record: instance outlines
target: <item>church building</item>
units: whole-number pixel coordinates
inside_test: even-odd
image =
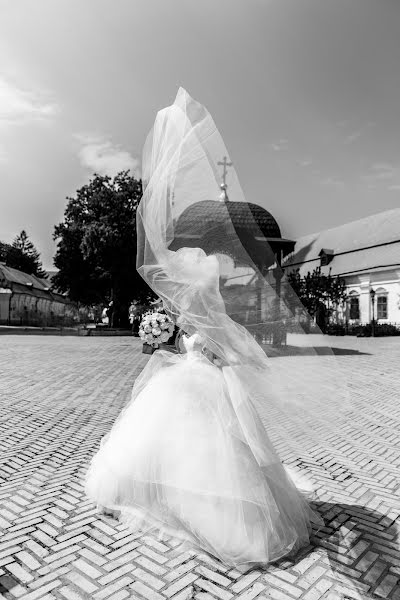
[[[220,289],[228,314],[256,334],[260,331],[262,323],[266,331],[269,322],[273,321],[273,303],[280,285],[280,269],[274,269],[294,248],[295,242],[282,237],[278,223],[268,211],[257,204],[240,201],[232,201],[228,198],[226,179],[226,167],[232,163],[226,163],[226,156],[221,164],[224,168],[221,186],[222,191],[218,198],[201,200],[191,205],[181,213],[175,224],[173,240],[168,248],[175,250],[184,247],[201,247],[207,255],[214,254],[220,263]],[[264,285],[264,278],[271,279],[271,286]],[[270,335],[276,339],[277,335],[271,327]]]
[[[400,325],[400,207],[376,214],[333,228],[299,238],[296,242],[294,250],[284,261],[285,270],[299,268],[302,276],[320,266],[322,273],[338,276],[345,281],[348,297],[347,304],[338,316],[340,320],[352,324],[366,324],[376,321],[380,324],[393,324]]]

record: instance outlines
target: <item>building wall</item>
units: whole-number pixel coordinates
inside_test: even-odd
[[[38,297],[28,293],[14,292],[7,288],[0,288],[0,324],[7,325],[48,326],[72,325],[78,321],[78,313],[77,308],[73,305],[55,300],[51,297],[48,298]]]
[[[345,278],[348,294],[351,296],[358,296],[359,300],[360,316],[359,323],[369,323],[372,319],[372,303],[370,293],[371,288],[375,290],[374,315],[377,320],[377,311],[378,297],[386,294],[387,300],[387,319],[379,319],[379,323],[391,323],[400,324],[400,270],[381,271]],[[348,313],[347,317],[351,323]]]

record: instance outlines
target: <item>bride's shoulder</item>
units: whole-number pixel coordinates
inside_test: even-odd
[[[200,248],[195,248],[185,247],[168,254],[167,268],[174,277],[175,280],[183,280],[201,285],[208,281],[219,277],[219,264],[215,255],[208,255]]]

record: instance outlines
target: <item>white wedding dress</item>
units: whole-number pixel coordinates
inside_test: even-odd
[[[222,139],[208,111],[180,88],[174,104],[159,112],[145,145],[142,162],[143,196],[136,214],[138,242],[136,268],[181,329],[192,337],[185,339],[186,353],[177,355],[161,349],[154,353],[135,383],[130,401],[102,443],[89,468],[86,480],[86,494],[101,507],[120,512],[120,519],[136,530],[156,529],[162,534],[177,536],[186,545],[208,552],[228,565],[245,569],[275,561],[309,543],[312,522],[321,526],[322,520],[311,510],[306,496],[296,485],[277,455],[255,408],[260,401],[273,419],[274,407],[292,406],[312,414],[314,407],[313,394],[316,389],[321,391],[324,410],[333,407],[339,378],[333,369],[333,379],[325,376],[326,370],[305,368],[300,374],[288,360],[286,373],[276,369],[249,331],[243,325],[250,305],[255,306],[262,295],[267,300],[269,321],[281,327],[291,314],[289,308],[279,317],[281,301],[274,284],[268,282],[243,246],[232,221],[232,208],[240,201],[242,219],[257,238],[258,226],[242,192],[234,169],[230,170],[229,202],[225,194],[218,203],[217,220],[196,217],[198,205],[219,191],[217,162],[229,156]],[[253,269],[255,285],[239,283],[235,263]],[[296,308],[292,294],[293,319],[304,312],[301,302]],[[225,257],[235,256],[227,269]],[[213,355],[219,356],[220,366],[213,362]],[[269,248],[262,243],[262,252],[265,256]],[[187,217],[193,208],[195,216]]]
[[[312,511],[304,494],[297,489],[275,452],[250,398],[232,368],[215,366],[202,352],[197,334],[185,340],[186,354],[174,354],[161,349],[155,353],[135,383],[132,400],[120,415],[92,461],[86,478],[86,491],[89,497],[99,505],[120,512],[120,518],[132,528],[144,530],[154,529],[179,538],[187,545],[209,552],[226,564],[244,569],[276,560],[308,543],[312,522],[321,525],[321,519]],[[256,443],[258,449],[255,456],[252,444],[246,443],[250,436]]]

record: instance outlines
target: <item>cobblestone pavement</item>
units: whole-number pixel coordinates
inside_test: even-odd
[[[4,336],[0,340],[0,598],[32,600],[76,600],[90,598],[97,600],[123,600],[130,597],[151,600],[207,600],[300,599],[381,598],[400,599],[400,544],[398,522],[400,507],[400,338],[372,339],[336,338],[330,342],[340,350],[337,359],[345,372],[350,373],[354,412],[332,425],[321,417],[321,425],[304,437],[293,415],[283,413],[271,422],[266,405],[257,406],[285,464],[306,469],[316,488],[315,507],[324,518],[325,526],[296,558],[242,575],[205,555],[193,552],[178,552],[173,538],[161,543],[149,535],[131,534],[114,519],[100,515],[83,494],[82,480],[90,458],[130,395],[133,380],[148,359],[136,339],[21,336]],[[289,434],[285,443],[281,438],[282,428]],[[312,357],[317,369],[320,357]],[[270,360],[297,360],[293,357]]]

